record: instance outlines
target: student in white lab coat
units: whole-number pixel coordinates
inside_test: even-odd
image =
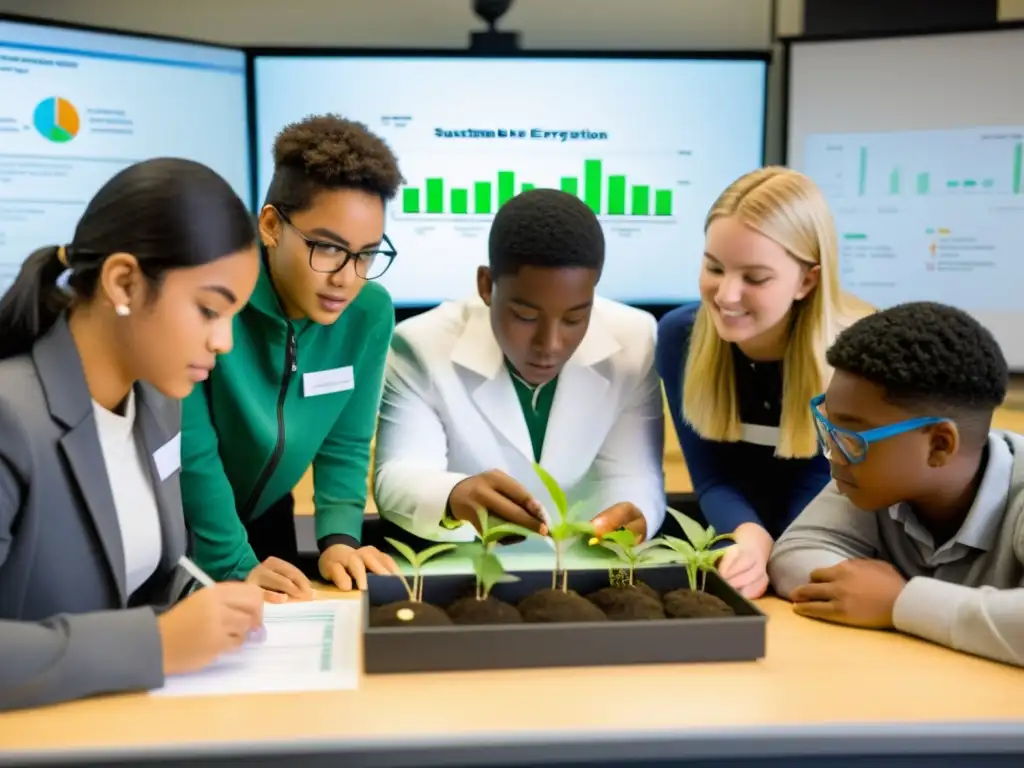
[[[489,236],[489,263],[477,271],[478,298],[449,302],[397,325],[388,359],[376,443],[375,498],[382,516],[421,538],[442,541],[472,541],[478,505],[499,517],[544,533],[542,509],[552,510],[552,502],[532,466],[539,463],[562,485],[570,504],[583,503],[599,534],[626,526],[647,539],[656,533],[665,518],[663,463],[664,424],[661,386],[653,362],[657,324],[649,313],[594,296],[604,265],[605,240],[597,216],[577,197],[549,188],[524,192],[499,208]]]

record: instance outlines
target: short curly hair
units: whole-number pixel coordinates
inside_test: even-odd
[[[605,257],[605,241],[603,231],[595,213],[576,196],[555,189],[537,188],[520,193],[502,205],[495,217],[489,234],[489,267],[494,278],[515,274],[524,266],[563,268],[578,267],[602,271]]]
[[[864,317],[839,334],[826,356],[830,367],[863,378],[883,388],[887,401],[921,415],[948,416],[974,436],[983,440],[991,424],[992,413],[1005,399],[1009,382],[1008,366],[999,344],[991,333],[968,313],[950,306],[933,302],[909,302]]]
[[[379,195],[385,202],[393,199],[404,182],[395,155],[382,139],[369,131],[366,125],[332,114],[308,117],[284,127],[276,137],[273,150],[274,174],[268,189],[265,204],[277,207],[286,213],[308,209],[317,193],[325,189],[357,189]]]

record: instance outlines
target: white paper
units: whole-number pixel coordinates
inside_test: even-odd
[[[359,599],[345,600],[323,600],[265,605],[264,617],[267,638],[262,642],[248,642],[240,649],[222,657],[209,667],[197,673],[168,677],[163,688],[152,690],[152,694],[162,696],[185,696],[356,689],[359,681],[358,648],[362,607]]]

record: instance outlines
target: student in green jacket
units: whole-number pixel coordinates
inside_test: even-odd
[[[293,564],[297,558],[292,490],[312,463],[314,474],[315,523],[321,577],[343,589],[366,588],[366,572],[398,572],[394,560],[374,548],[360,546],[370,457],[387,353],[395,322],[390,294],[377,282],[397,254],[384,232],[385,207],[403,181],[395,157],[385,143],[360,124],[329,115],[308,118],[283,128],[274,145],[275,170],[258,220],[263,252],[261,274],[249,303],[234,320],[235,347],[184,404],[181,485],[186,519],[193,536],[197,563],[217,580],[243,579],[264,587],[270,600],[312,597],[310,582]]]

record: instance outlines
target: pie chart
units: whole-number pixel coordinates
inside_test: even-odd
[[[67,99],[55,96],[43,100],[36,107],[33,116],[33,123],[38,132],[45,138],[56,143],[65,143],[72,140],[78,133],[80,128],[80,118],[77,110]]]

